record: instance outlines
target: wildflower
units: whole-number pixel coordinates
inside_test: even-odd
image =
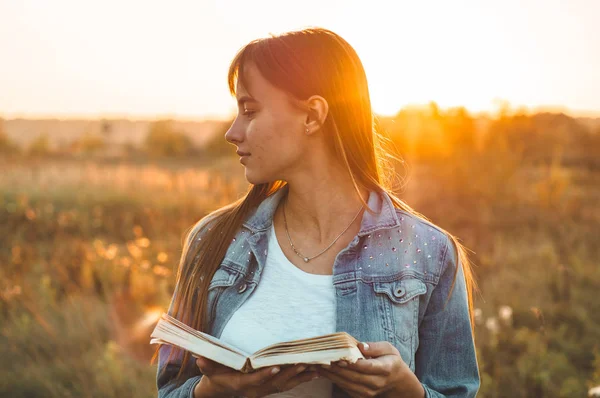
[[[497,319],[493,317],[487,319],[485,325],[488,330],[492,333],[494,334],[498,333],[499,329],[499,324]]]
[[[154,265],[153,270],[154,274],[155,274],[158,276],[166,276],[170,275],[170,269],[164,266],[160,265]]]
[[[34,209],[30,208],[28,208],[25,213],[26,218],[31,221],[35,220],[36,216],[36,213]]]
[[[106,259],[111,260],[113,260],[118,252],[118,248],[117,245],[113,244],[111,244],[105,252],[105,255]]]
[[[12,297],[20,295],[22,292],[22,287],[18,285],[14,285],[14,286],[4,289],[4,291],[0,291],[0,298],[2,298],[6,301],[10,300]]]
[[[142,255],[142,250],[132,242],[127,242],[127,248],[131,256],[136,259],[140,258]]]
[[[149,247],[150,243],[150,241],[148,238],[142,237],[144,238],[140,238],[136,239],[136,244],[140,247],[145,248]]]
[[[120,259],[120,263],[123,267],[127,268],[131,266],[132,262],[130,258],[128,257],[123,257]]]
[[[506,306],[501,306],[499,309],[499,318],[506,324],[511,324],[513,311],[511,307],[504,305]]]
[[[137,225],[133,227],[133,229],[134,235],[138,238],[142,237],[143,235],[143,230],[141,226]]]
[[[481,309],[480,308],[476,308],[474,311],[474,315],[475,321],[476,324],[481,325],[483,321],[483,314]]]

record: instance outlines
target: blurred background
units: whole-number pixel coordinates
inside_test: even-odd
[[[242,165],[223,137],[235,114],[236,104],[227,91],[227,65],[239,48],[252,39],[307,26],[323,26],[338,32],[354,46],[366,67],[378,128],[387,133],[400,153],[398,195],[437,224],[457,235],[471,249],[481,293],[476,298],[476,339],[482,379],[480,397],[585,397],[600,385],[600,259],[600,37],[600,1],[507,0],[469,1],[301,1],[150,1],[0,0],[0,342],[0,397],[154,397],[156,392],[149,333],[171,297],[184,232],[205,214],[238,198],[247,188]]]

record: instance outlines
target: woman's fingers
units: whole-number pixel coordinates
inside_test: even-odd
[[[387,376],[384,374],[369,374],[343,367],[335,364],[329,367],[322,367],[319,371],[320,373],[329,378],[331,375],[335,375],[339,378],[343,379],[354,384],[359,384],[374,389],[378,389],[383,387],[383,382]]]
[[[304,382],[309,381],[319,376],[318,372],[314,371],[306,371],[307,366],[302,364],[281,368],[277,366],[260,369],[255,372],[245,374],[226,367],[227,371],[221,371],[222,365],[218,364],[203,357],[199,357],[196,362],[201,372],[209,377],[212,382],[233,392],[244,394],[248,394],[252,391],[255,392],[260,392],[259,396],[285,391],[290,389]]]
[[[294,376],[287,381],[282,389],[282,391],[290,390],[298,385],[312,380],[320,377],[319,373],[312,371],[306,371]]]
[[[379,359],[360,359],[354,363],[351,363],[343,361],[337,362],[329,366],[323,366],[323,368],[333,371],[341,371],[346,370],[372,375],[376,375],[385,374],[386,370],[383,365]]]
[[[366,393],[368,389],[365,385],[357,383],[356,381],[347,379],[347,378],[339,374],[331,372],[325,369],[321,369],[319,372],[322,376],[326,377],[341,388],[350,394],[354,393],[359,394]]]
[[[383,386],[380,386],[378,381],[370,379],[361,379],[361,381],[353,379],[348,379],[340,374],[331,372],[325,369],[321,369],[319,372],[322,376],[327,378],[344,390],[351,396],[362,396],[360,397],[373,396],[374,392],[380,391]]]
[[[213,374],[213,366],[210,360],[206,358],[202,357],[196,357],[196,364],[202,374],[205,375],[209,376]]]
[[[289,367],[281,371],[282,372],[268,382],[268,387],[270,388],[269,392],[279,392],[288,390],[295,387],[297,385],[319,376],[317,372],[306,372],[307,368],[307,365],[301,364]]]
[[[283,370],[275,377],[268,383],[272,386],[275,387],[276,391],[283,391],[287,382],[292,378],[296,376],[306,370],[306,365],[296,365],[288,367]]]
[[[305,366],[293,366],[282,369],[278,366],[262,369],[250,374],[245,374],[237,373],[235,380],[230,380],[234,386],[235,390],[240,393],[247,394],[251,391],[260,392],[259,396],[261,396],[283,391],[289,389],[287,386],[291,378],[295,377],[305,369]]]
[[[252,373],[244,373],[234,370],[228,373],[215,374],[209,377],[212,382],[224,390],[230,393],[246,395],[254,395],[249,393],[258,390],[270,379],[279,372],[279,367],[268,367]]]
[[[342,368],[356,371],[361,373],[373,375],[389,375],[393,368],[393,355],[385,355],[377,358],[367,359],[360,359],[353,363],[342,361],[335,364]]]
[[[363,342],[359,344],[359,348],[365,357],[371,357],[375,358],[380,356],[394,354],[399,355],[398,350],[390,342],[386,341],[380,341],[378,342],[369,342],[367,343]]]
[[[275,366],[262,369],[252,373],[244,374],[239,375],[240,379],[240,383],[243,385],[242,388],[259,386],[267,382],[281,372],[280,366]]]

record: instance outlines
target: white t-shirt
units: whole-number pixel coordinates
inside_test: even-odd
[[[284,341],[306,338],[335,332],[335,293],[333,285],[332,275],[320,275],[304,272],[288,260],[276,239],[274,227],[271,227],[266,264],[259,283],[253,293],[232,316],[224,328],[220,339],[248,353],[252,353],[266,346]],[[268,396],[280,398],[315,397],[332,397],[332,383],[326,378],[322,377],[299,385],[290,390]]]

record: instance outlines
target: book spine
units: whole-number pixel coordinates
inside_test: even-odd
[[[241,370],[239,370],[243,373],[249,373],[254,371],[253,367],[252,366],[250,358],[246,358],[246,360]]]

